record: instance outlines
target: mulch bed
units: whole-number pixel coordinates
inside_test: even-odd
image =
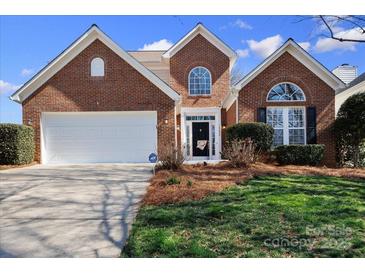
[[[337,176],[339,177],[365,179],[365,169],[337,168],[316,167],[304,166],[296,166],[292,165],[286,166],[280,166],[273,164],[257,163],[248,168],[233,168],[226,162],[213,165],[205,165],[201,164],[193,165],[183,165],[181,169],[176,171],[164,170],[157,171],[155,176],[151,177],[151,183],[143,200],[143,204],[148,205],[154,205],[170,203],[174,203],[192,200],[199,200],[212,193],[219,192],[226,188],[243,182],[255,176],[270,175],[276,175],[280,174],[287,175],[291,174],[306,175]],[[180,184],[168,185],[165,181],[172,176],[180,178]],[[193,183],[191,185],[187,184],[189,180]]]
[[[37,162],[33,162],[29,164],[19,165],[0,165],[0,171],[3,170],[13,169],[16,168],[20,168],[32,166],[38,164]]]

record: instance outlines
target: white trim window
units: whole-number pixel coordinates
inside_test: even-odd
[[[104,76],[104,60],[102,58],[98,57],[97,57],[92,60],[90,65],[91,67],[91,76]]]
[[[211,95],[211,89],[212,83],[211,74],[209,70],[207,68],[199,66],[194,68],[190,71],[188,79],[189,89],[189,95]]]
[[[267,97],[267,101],[272,101],[276,102],[283,101],[305,101],[305,96],[303,90],[295,84],[287,82],[285,82],[276,85],[269,90]]]
[[[274,140],[273,144],[275,148],[275,146],[292,144],[306,144],[305,107],[267,107],[267,123],[274,128]]]
[[[210,132],[211,140],[210,145],[211,143],[211,156],[213,156],[213,158],[216,154],[216,141],[215,124],[213,123],[209,126],[211,126]]]

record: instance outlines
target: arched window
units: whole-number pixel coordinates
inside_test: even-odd
[[[91,76],[104,76],[104,62],[102,58],[98,57],[95,57],[91,62]]]
[[[296,85],[292,83],[282,83],[275,85],[269,92],[267,96],[267,101],[305,101],[305,99],[304,92]]]
[[[189,76],[188,83],[189,81],[189,94],[192,95],[210,95],[211,93],[211,74],[207,68],[203,67],[195,67],[190,71]]]

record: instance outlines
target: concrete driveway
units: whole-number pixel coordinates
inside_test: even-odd
[[[148,180],[152,174],[150,165],[97,164],[86,165],[48,166],[40,165],[19,169],[0,171],[0,257],[118,257],[127,237],[133,220],[136,215],[139,205],[148,185]]]

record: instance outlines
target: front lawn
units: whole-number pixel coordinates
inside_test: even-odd
[[[338,177],[289,175],[275,176],[257,176],[239,185],[229,187],[221,192],[212,194],[200,200],[160,205],[145,205],[140,210],[127,243],[122,253],[123,257],[365,257],[365,179],[346,179]]]

